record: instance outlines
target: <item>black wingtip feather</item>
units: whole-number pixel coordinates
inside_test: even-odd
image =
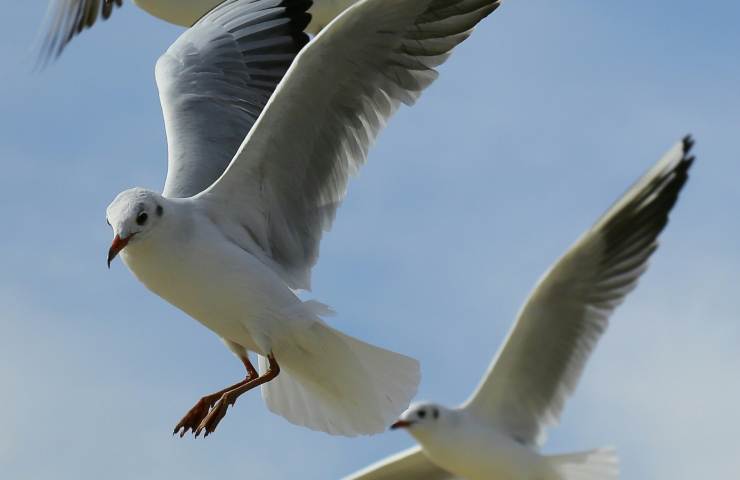
[[[285,0],[282,4],[286,9],[287,16],[291,19],[292,37],[298,50],[302,49],[308,42],[310,38],[305,31],[312,19],[312,15],[307,11],[313,6],[313,0]]]
[[[689,177],[688,173],[696,157],[690,154],[695,142],[691,136],[687,135],[682,139],[682,156],[680,160],[657,175],[623,209],[610,219],[604,227],[607,241],[605,262],[611,264],[617,264],[643,246],[656,241],[659,235],[668,223],[670,213]]]
[[[685,158],[692,149],[695,143],[695,142],[691,134],[687,134],[682,140],[683,144],[683,153]]]

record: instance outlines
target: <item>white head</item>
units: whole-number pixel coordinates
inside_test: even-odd
[[[148,235],[158,224],[166,213],[163,206],[164,200],[162,196],[154,192],[140,188],[133,188],[120,193],[108,207],[106,212],[107,222],[113,228],[114,238],[108,254],[108,266],[120,251],[131,243],[140,241]]]
[[[404,428],[415,438],[420,439],[433,434],[441,428],[445,428],[450,422],[454,421],[456,412],[438,404],[425,402],[412,404],[390,428],[393,430]]]

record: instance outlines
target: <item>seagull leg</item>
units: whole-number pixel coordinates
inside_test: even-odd
[[[214,431],[221,420],[225,415],[229,406],[233,405],[239,396],[256,387],[268,382],[277,377],[280,372],[280,367],[272,354],[267,356],[269,363],[268,369],[263,375],[242,384],[222,394],[220,398],[194,432],[197,438],[204,429],[205,431],[204,438]]]
[[[239,356],[247,371],[247,374],[244,380],[223,389],[215,393],[202,397],[187,413],[176,426],[172,435],[179,433],[181,438],[191,429],[194,433],[197,427],[208,414],[210,409],[225,393],[242,386],[259,377],[258,372],[252,364],[247,356]]]

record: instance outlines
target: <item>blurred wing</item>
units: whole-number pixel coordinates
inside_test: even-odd
[[[365,0],[351,7],[329,24],[298,56],[225,173],[206,193],[214,208],[239,222],[271,260],[280,267],[284,278],[295,288],[310,288],[310,269],[316,261],[322,232],[330,228],[337,208],[344,197],[349,177],[365,162],[368,150],[378,132],[402,102],[410,106],[438,75],[435,68],[446,60],[454,47],[467,38],[476,24],[499,6],[499,0]]]
[[[224,171],[298,52],[309,39],[302,31],[311,17],[305,12],[311,5],[310,0],[229,0],[211,11],[180,37],[157,62],[156,73],[168,141],[168,171],[163,194],[169,197],[189,197],[199,193],[214,182]]]
[[[416,446],[389,457],[369,466],[362,470],[344,478],[344,480],[455,480],[454,476],[433,464],[423,453],[420,447]]]
[[[115,8],[121,6],[123,0],[53,0],[49,7],[49,27],[42,48],[42,60],[46,60],[60,55],[68,43],[77,35],[85,29],[91,27],[100,16],[104,19],[109,18]]]
[[[657,247],[657,238],[667,223],[669,213],[686,181],[693,158],[688,155],[693,142],[688,137],[670,151],[615,204],[605,214],[542,278],[524,306],[514,327],[483,380],[465,407],[475,411],[480,418],[489,418],[492,425],[503,428],[522,443],[535,444],[544,440],[544,428],[557,422],[565,401],[573,391],[588,357],[607,325],[609,316],[635,286],[641,274],[646,270],[648,259]]]

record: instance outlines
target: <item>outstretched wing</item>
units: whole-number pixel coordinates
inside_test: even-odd
[[[42,49],[42,60],[59,56],[70,41],[85,29],[92,27],[100,16],[104,19],[109,18],[115,8],[121,6],[123,0],[52,0],[49,9],[49,25]]]
[[[648,259],[657,247],[657,237],[667,224],[669,214],[688,177],[688,171],[694,159],[689,153],[693,142],[688,137],[672,149],[587,231],[542,278],[524,306],[514,327],[480,385],[465,406],[493,425],[506,430],[522,443],[535,444],[544,440],[545,427],[557,422],[565,402],[574,390],[583,368],[597,341],[607,327],[609,316],[635,286],[640,276],[647,268]]]
[[[416,446],[377,462],[349,476],[344,478],[344,480],[456,480],[456,477],[433,464],[423,453],[420,447]]]
[[[364,0],[349,8],[327,26],[298,56],[225,173],[205,194],[214,209],[243,226],[269,259],[279,266],[284,278],[295,288],[309,288],[310,271],[318,256],[319,243],[323,233],[331,226],[337,207],[345,196],[349,176],[357,171],[366,159],[368,149],[379,131],[402,102],[410,106],[437,76],[435,68],[447,59],[453,48],[469,36],[474,26],[499,6],[499,0]]]
[[[168,140],[168,171],[163,194],[170,197],[186,197],[196,195],[214,182],[224,171],[298,52],[309,39],[303,30],[311,18],[305,11],[311,6],[310,0],[229,0],[214,9],[178,38],[157,63],[156,74]]]

